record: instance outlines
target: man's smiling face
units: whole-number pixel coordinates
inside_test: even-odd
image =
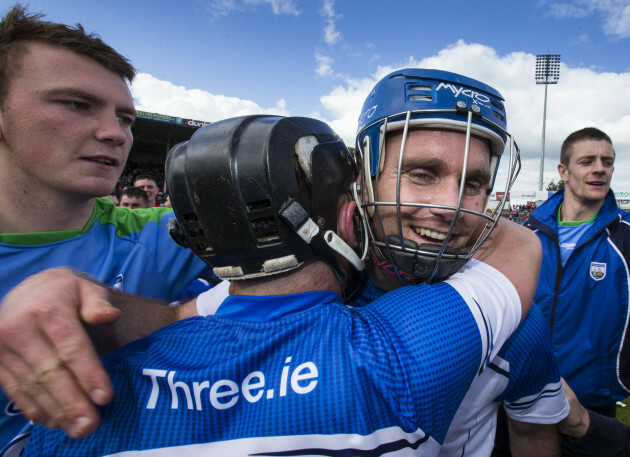
[[[612,175],[614,168],[615,152],[611,144],[604,140],[585,139],[577,142],[571,147],[571,154],[567,165],[560,164],[558,167],[560,175],[565,184],[565,192],[576,200],[587,205],[604,200],[608,192]]]
[[[401,206],[401,218],[402,236],[417,243],[442,244],[453,220],[455,211],[443,207],[457,207],[464,162],[465,134],[457,131],[441,130],[414,129],[409,132],[404,150],[400,179],[400,203],[413,203],[429,205],[441,205],[442,207],[427,206],[423,207]],[[490,151],[488,141],[472,136],[470,142],[470,149],[461,207],[483,214],[490,178]],[[376,200],[387,202],[396,202],[397,174],[402,133],[388,135],[383,171],[379,178]],[[482,219],[478,216],[460,211],[447,246],[455,248],[467,246]],[[375,234],[398,234],[398,218],[395,206],[379,206],[381,229],[378,216],[373,219]]]

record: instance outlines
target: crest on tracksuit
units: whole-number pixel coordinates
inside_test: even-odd
[[[605,278],[606,274],[606,263],[595,262],[591,262],[590,267],[590,275],[594,280],[599,281]]]
[[[123,287],[123,275],[121,274],[119,274],[116,278],[114,282],[111,287],[115,290],[122,292],[124,290]]]

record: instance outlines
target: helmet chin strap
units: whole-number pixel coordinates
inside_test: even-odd
[[[378,259],[377,265],[389,274],[395,274],[404,282],[415,284],[423,282],[436,282],[446,279],[461,269],[469,259],[469,248],[454,248],[437,244],[423,243],[419,245],[411,240],[403,238],[403,248],[398,244],[401,238],[396,235],[389,235],[380,249],[373,249],[374,254]],[[383,253],[379,255],[382,249]]]
[[[331,229],[322,234],[318,226],[309,216],[302,206],[295,200],[291,198],[282,207],[279,214],[281,218],[286,221],[294,232],[303,239],[305,243],[309,244],[318,255],[326,260],[340,284],[342,291],[342,296],[345,300],[352,294],[358,285],[360,272],[364,269],[364,263],[349,245],[344,241]],[[335,252],[341,255],[351,264],[353,268],[343,268],[334,256]]]

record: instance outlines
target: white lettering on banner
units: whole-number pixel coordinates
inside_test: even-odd
[[[440,83],[435,91],[439,91],[441,89],[447,89],[451,90],[456,97],[462,95],[470,98],[477,102],[490,103],[489,97],[484,94],[474,91],[471,89],[465,89],[459,86],[455,86],[451,84]]]
[[[214,409],[223,410],[233,407],[240,398],[240,394],[249,403],[255,403],[263,399],[274,399],[276,390],[272,388],[265,389],[267,385],[265,374],[259,371],[252,372],[243,378],[240,385],[235,381],[227,379],[220,379],[211,384],[210,380],[194,381],[190,384],[176,378],[178,371],[173,371],[144,368],[141,373],[150,378],[151,390],[145,409],[155,409],[159,402],[169,402],[171,409],[180,409],[180,404],[188,410],[194,409],[201,411],[207,399]],[[292,357],[287,357],[279,377],[278,397],[285,397],[292,392],[301,395],[311,393],[318,384],[318,367],[311,361],[303,363],[292,369],[291,365]],[[161,389],[160,385],[169,387]]]
[[[210,122],[199,121],[190,119],[188,120],[186,120],[186,125],[194,127],[202,127],[206,125],[210,124]]]

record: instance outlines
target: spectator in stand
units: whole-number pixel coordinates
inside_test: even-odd
[[[145,174],[140,174],[134,179],[133,184],[134,187],[138,187],[145,191],[148,199],[148,207],[154,207],[161,205],[156,201],[159,190],[158,185],[156,180],[153,176]]]
[[[138,187],[128,187],[122,192],[119,206],[132,209],[145,208],[149,208],[148,198],[146,192],[142,189]]]
[[[207,266],[188,251],[176,246],[169,237],[168,222],[173,216],[170,210],[131,213],[117,207],[107,199],[98,197],[111,193],[127,159],[132,143],[131,127],[136,114],[128,83],[134,79],[135,71],[130,62],[94,35],[88,35],[80,25],[73,27],[41,20],[41,15],[26,13],[23,7],[16,5],[0,21],[0,259],[0,298],[25,278],[45,269],[62,265],[73,267],[118,290],[171,302],[195,279],[211,274]],[[0,391],[0,449],[19,433],[27,421]],[[84,433],[91,411],[75,410],[76,414],[72,419],[58,411],[57,420],[75,434]],[[91,399],[100,405],[110,400],[109,385],[90,390]],[[44,364],[51,361],[49,352],[40,346],[38,357]],[[87,374],[80,382],[88,382],[98,375],[99,367]],[[17,454],[20,444],[14,442],[7,445]],[[49,364],[49,375],[57,377],[56,369]],[[55,336],[49,334],[48,345],[54,345]],[[27,335],[19,334],[18,340],[28,339]],[[43,305],[47,299],[43,295],[39,301]],[[7,372],[0,369],[0,378]]]
[[[118,198],[114,193],[102,197],[108,199],[117,206],[119,206],[119,202]]]

